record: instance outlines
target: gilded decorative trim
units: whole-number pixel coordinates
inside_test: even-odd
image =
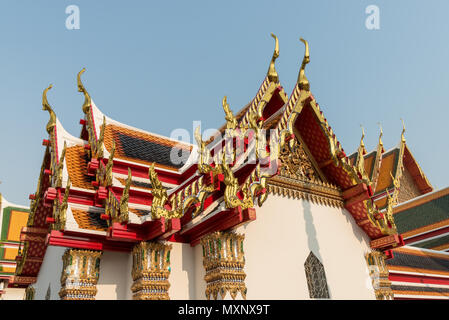
[[[154,242],[142,242],[134,246],[132,253],[133,261],[132,277],[134,282],[131,288],[133,295],[133,300],[169,300],[168,290],[170,286],[168,279],[171,271],[170,264],[170,252],[172,248],[172,245]]]
[[[209,301],[211,297],[216,301],[219,293],[223,300],[227,293],[231,295],[232,299],[235,299],[239,291],[244,300],[246,299],[247,289],[244,281],[247,275],[243,271],[245,263],[244,252],[243,247],[244,235],[231,232],[215,232],[201,239],[203,254],[203,264],[205,268],[206,274],[204,278],[207,284],[205,294]]]
[[[97,251],[71,249],[67,249],[62,257],[63,263],[63,268],[60,281],[61,283],[61,289],[59,293],[61,300],[95,300],[95,296],[97,292],[96,284],[99,278],[100,266],[100,259],[103,252]]]
[[[364,255],[369,269],[369,273],[372,279],[372,283],[375,293],[377,300],[393,300],[393,292],[391,288],[391,283],[389,280],[389,272],[387,266],[385,262],[385,255],[379,251],[374,250]]]

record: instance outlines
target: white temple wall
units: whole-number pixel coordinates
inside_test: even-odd
[[[25,293],[25,289],[19,288],[6,288],[6,292],[1,296],[0,300],[23,300]]]
[[[246,263],[245,267],[247,292],[247,299],[310,299],[304,265],[311,250],[316,255],[324,266],[329,291],[330,299],[375,299],[374,293],[364,256],[365,253],[370,251],[368,237],[357,225],[348,211],[344,209],[315,204],[308,201],[289,198],[271,194],[261,208],[256,208],[256,220],[237,229],[237,233],[245,233],[244,247]]]
[[[43,262],[40,268],[36,283],[32,285],[35,289],[35,300],[45,300],[48,289],[50,287],[50,296],[49,300],[60,300],[59,293],[61,286],[60,281],[61,275],[63,268],[63,262],[62,257],[64,253],[67,248],[58,246],[53,246],[49,245],[46,250]]]
[[[172,249],[170,255],[170,264],[171,270],[169,278],[170,285],[169,292],[170,299],[175,300],[179,300],[183,299],[188,300],[195,299],[196,294],[195,289],[196,279],[195,264],[196,262],[195,257],[194,248],[187,244],[174,242],[170,242]]]
[[[132,298],[131,286],[133,282],[132,277],[132,253],[120,252],[104,251],[101,257],[100,268],[100,275],[97,284],[97,290],[96,300],[131,300]]]
[[[205,294],[206,286],[206,282],[204,279],[206,273],[203,264],[203,257],[202,246],[201,244],[197,244],[194,248],[195,268],[195,277],[196,281],[195,290],[195,299],[198,300],[205,300],[206,298]]]

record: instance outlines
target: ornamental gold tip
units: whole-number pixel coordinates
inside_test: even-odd
[[[309,91],[310,89],[310,85],[305,75],[305,69],[306,65],[310,62],[309,47],[308,42],[302,38],[299,40],[305,44],[305,52],[303,60],[301,66],[297,81],[301,90],[304,90]]]
[[[85,90],[85,89],[81,81],[81,75],[87,70],[84,68],[78,73],[77,77],[78,91],[80,92],[84,92]]]
[[[275,47],[274,52],[272,58],[270,62],[269,68],[267,74],[268,79],[273,82],[278,83],[279,81],[278,73],[277,72],[275,68],[275,62],[276,60],[279,56],[279,42],[277,36],[272,33],[271,32],[271,36],[275,39]]]
[[[47,91],[51,89],[52,88],[52,84],[50,84],[45,90],[44,88],[42,99],[43,110],[48,110],[45,108],[50,108],[51,110],[51,108],[48,102],[47,97]]]

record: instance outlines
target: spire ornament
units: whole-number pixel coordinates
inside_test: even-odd
[[[401,142],[404,143],[405,143],[406,139],[405,141],[405,134],[404,136],[405,132],[405,127],[404,120],[401,118],[403,129],[401,135]]]
[[[237,126],[237,121],[232,112],[230,109],[229,105],[227,102],[227,96],[224,96],[223,101],[222,99],[222,104],[225,114],[225,118],[227,122],[227,129],[235,129]]]
[[[42,110],[47,111],[49,112],[50,118],[50,119],[46,126],[46,130],[50,135],[52,132],[52,131],[56,124],[56,116],[52,108],[48,102],[47,97],[47,91],[52,88],[52,84],[50,84],[48,88],[47,88],[43,91],[42,102],[42,106],[43,106]]]
[[[302,38],[299,40],[305,44],[305,52],[303,60],[301,66],[297,81],[301,90],[310,91],[310,85],[308,80],[305,75],[305,69],[306,65],[310,62],[309,47],[308,42]]]
[[[271,36],[275,39],[275,49],[269,66],[267,74],[268,79],[272,82],[278,83],[279,81],[278,73],[277,72],[275,68],[275,61],[279,56],[279,42],[277,36],[272,33],[271,32]]]
[[[383,133],[382,126],[380,122],[378,122],[379,128],[380,126],[380,131],[379,140],[378,144],[382,151],[382,153],[384,149],[383,147],[383,143],[381,137],[382,139]]]
[[[82,107],[83,112],[86,114],[88,113],[91,106],[91,100],[90,96],[84,86],[81,81],[81,76],[85,71],[86,69],[84,68],[78,73],[77,78],[78,92],[82,92],[84,94],[85,98],[85,100]]]

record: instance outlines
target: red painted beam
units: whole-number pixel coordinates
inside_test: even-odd
[[[48,237],[48,245],[68,247],[71,248],[106,251],[111,251],[128,252],[132,249],[133,245],[125,242],[113,242],[106,239],[94,238],[87,237],[83,238],[79,237],[75,237],[60,231],[52,230]]]
[[[414,237],[408,238],[404,240],[405,244],[407,244],[422,240],[444,234],[449,233],[449,226],[443,228],[420,235]]]
[[[403,274],[397,273],[390,271],[389,274],[389,280],[392,281],[408,282],[412,283],[433,284],[445,285],[449,285],[449,278],[444,278],[433,276],[412,275],[408,274]]]
[[[202,237],[210,233],[217,231],[223,231],[236,228],[241,225],[247,223],[256,219],[255,208],[245,209],[242,213],[240,210],[235,209],[231,211],[228,210],[220,212],[184,233],[182,235],[183,237],[190,238],[190,242],[192,246],[197,245]]]

